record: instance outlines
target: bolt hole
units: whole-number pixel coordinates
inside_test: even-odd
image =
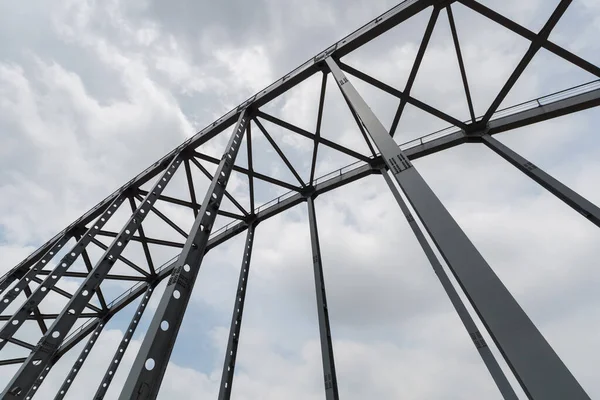
[[[155,366],[155,361],[151,358],[150,358],[146,360],[145,364],[145,368],[149,371],[153,370]]]

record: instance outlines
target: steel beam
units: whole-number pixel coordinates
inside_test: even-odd
[[[600,227],[600,209],[595,205],[551,176],[494,138],[488,135],[482,135],[481,139],[484,144],[511,164],[557,197],[576,211],[588,219],[597,226]]]
[[[475,0],[457,0],[461,3],[491,20],[501,25],[519,35],[533,42],[537,40],[538,35],[533,32],[489,8]],[[600,68],[597,66],[579,57],[550,41],[547,38],[542,41],[542,47],[571,63],[600,78]]]
[[[318,146],[319,142],[322,120],[324,105],[326,89],[327,79],[328,74],[325,72],[323,72],[320,92],[319,103],[317,113],[317,119],[315,131],[315,137],[313,149],[313,153],[311,163],[310,175],[309,182],[309,186],[313,186],[315,172],[316,170],[316,163],[318,150]]]
[[[104,399],[105,396],[130,342],[149,302],[155,285],[153,284],[148,284],[146,291],[133,315],[129,325],[125,332],[115,353],[93,398],[95,400],[99,400]]]
[[[590,399],[586,393],[487,263],[456,222],[395,142],[332,58],[327,58],[326,62],[340,89],[356,112],[381,153],[384,160],[427,230],[507,362],[528,396],[534,399]]]
[[[47,276],[22,306],[15,312],[11,318],[0,330],[0,338],[5,340],[10,338],[17,332],[29,315],[41,302],[52,289],[60,293],[59,288],[55,285],[91,241],[93,240],[98,230],[102,228],[126,198],[122,195],[116,198],[95,223],[77,242],[74,246],[57,264],[50,275]],[[0,351],[6,342],[0,341]],[[38,267],[34,266],[31,270],[37,272]],[[6,296],[2,304],[10,304],[10,302],[6,303]],[[35,277],[31,277],[33,281],[36,281]],[[23,392],[24,387],[18,392]],[[40,262],[44,262],[43,258]]]
[[[54,243],[36,264],[26,272],[19,278],[15,277],[12,281],[19,279],[19,281],[12,287],[10,291],[6,292],[0,302],[0,313],[4,311],[21,292],[25,290],[30,281],[46,266],[65,244],[69,241],[72,236],[71,235],[67,236],[66,235]],[[0,285],[0,293],[10,285],[6,284],[4,285]],[[31,295],[27,295],[28,299]]]
[[[518,400],[517,396],[505,375],[484,339],[445,271],[409,209],[387,172],[383,169],[382,174],[400,208],[432,267],[468,334],[502,395],[505,400]]]
[[[433,9],[418,50],[415,59],[405,86],[404,95],[409,96],[417,74],[435,26],[440,10],[441,9],[437,6]],[[394,136],[400,119],[407,102],[407,98],[401,98],[390,129],[391,136]]]
[[[229,400],[231,395],[234,373],[240,334],[248,280],[256,224],[252,223],[248,227],[244,251],[236,293],[235,297],[234,306],[230,327],[229,336],[225,357],[218,397],[218,400]]]
[[[123,400],[138,399],[156,399],[189,299],[205,253],[211,229],[213,225],[238,153],[249,119],[246,110],[240,115],[220,163],[204,199],[200,212],[191,229],[190,233],[165,290],[119,398]]]
[[[325,396],[327,400],[338,400],[339,396],[335,366],[333,348],[327,303],[320,246],[318,234],[316,214],[313,197],[307,197],[308,211],[308,216],[310,232],[314,275],[320,338],[323,371],[324,377]]]
[[[201,171],[208,179],[212,181],[214,178],[210,172],[203,166],[193,157],[192,156],[191,160],[197,168],[201,170]],[[227,190],[226,192],[225,190],[224,194],[244,215],[245,216],[249,215],[248,214],[248,213]],[[220,210],[219,209],[218,213],[222,213],[224,211]],[[243,217],[238,218],[243,220]]]
[[[261,123],[256,119],[253,120],[265,137],[270,144],[294,176],[303,189],[305,185],[302,179],[297,172],[291,163],[287,158],[283,152],[270,135]]]
[[[460,71],[468,107],[471,119],[471,123],[475,123],[476,119],[473,106],[465,68],[461,50],[458,36],[452,11],[451,5],[448,5],[446,8],[450,28],[457,57],[457,61],[459,66]]]
[[[97,343],[99,336],[103,330],[104,326],[106,325],[106,321],[103,321],[96,327],[90,336],[86,344],[70,370],[54,399],[56,400],[60,400],[64,399],[68,391],[94,346]],[[34,386],[28,395],[33,396],[36,390],[36,386]],[[38,383],[42,383],[39,381],[44,378],[42,374],[38,379]]]
[[[247,147],[247,155],[248,173],[247,175],[249,187],[250,213],[252,215],[254,215],[255,209],[255,203],[254,182],[253,159],[252,143],[251,134],[251,124],[248,124],[247,127],[246,137]]]
[[[301,190],[300,186],[295,186],[284,181],[279,180],[257,172],[253,170],[245,169],[245,168],[234,165],[233,170],[264,181],[290,190],[300,192]],[[194,152],[194,156],[198,158],[218,165],[220,160],[210,156],[196,152]]]
[[[153,186],[151,192],[138,207],[136,211],[124,225],[122,230],[105,252],[89,275],[75,293],[56,320],[49,329],[48,333],[43,336],[38,345],[31,353],[6,387],[2,393],[2,399],[22,399],[35,383],[37,378],[52,361],[57,350],[67,332],[71,329],[88,302],[88,298],[95,292],[118,258],[131,237],[140,225],[156,200],[156,196],[160,195],[181,163],[179,155],[173,158],[160,178]],[[93,234],[99,229],[100,225],[96,225],[91,228]],[[118,196],[116,201],[122,202],[126,196]],[[110,213],[117,207],[111,207],[105,212]],[[57,268],[66,269],[62,262]],[[67,256],[74,257],[78,254],[73,252]],[[87,233],[82,239],[89,237]],[[50,275],[48,279],[54,279]]]
[[[149,249],[145,234],[141,223],[137,230],[142,247],[150,273],[150,275],[155,275],[155,270],[154,265]],[[132,213],[136,212],[136,205],[133,194],[128,197]]]
[[[258,110],[257,116],[287,129],[300,135],[316,141],[320,144],[322,144],[356,159],[367,162],[369,161],[369,157],[324,138],[311,133],[301,128],[275,117]]]
[[[493,114],[498,108],[504,99],[535,55],[540,49],[549,36],[552,30],[558,22],[572,1],[573,0],[561,0],[557,7],[544,26],[532,41],[527,51],[513,71],[500,91],[489,107],[482,119],[482,123],[485,124],[489,121]]]

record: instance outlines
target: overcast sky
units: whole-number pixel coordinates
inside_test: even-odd
[[[0,3],[0,225],[0,275],[111,192],[206,125],[336,41],[396,4],[392,1],[261,0],[253,1],[66,0]],[[345,399],[501,399],[499,394],[381,176],[371,176],[317,198],[316,203],[340,395]],[[592,398],[600,397],[596,368],[600,358],[599,229],[480,144],[467,144],[417,160],[414,164]],[[307,212],[305,203],[258,225],[232,395],[236,400],[322,399],[324,395]],[[245,234],[207,253],[159,397],[183,399],[215,398],[219,383]],[[498,135],[498,139],[596,204],[600,204],[600,143],[596,132],[600,116],[594,109]],[[530,44],[525,40],[458,4],[453,8],[477,115],[483,114]],[[445,14],[441,13],[411,95],[463,121],[469,116]],[[345,62],[403,90],[431,10],[426,10],[346,57]],[[593,80],[592,76],[542,49],[501,106],[507,106]],[[549,39],[600,66],[600,3],[593,0],[575,0]],[[133,312],[137,302],[111,320],[67,398],[91,398]],[[267,112],[314,132],[321,77],[319,73],[264,108]],[[321,135],[367,155],[368,150],[336,86],[329,81]],[[534,31],[541,28],[559,1],[489,1],[485,4]],[[304,179],[309,177],[312,142],[264,123]],[[407,105],[395,138],[400,143],[448,126],[445,122]],[[294,178],[257,129],[253,129],[254,169],[294,184]],[[350,78],[385,126],[390,126],[398,101]],[[115,399],[161,293],[158,289],[106,398]],[[81,348],[77,347],[57,364],[35,398],[52,399]],[[356,160],[332,150],[320,149],[316,175],[322,175]],[[156,218],[143,222],[156,237],[182,242],[183,238]],[[163,212],[189,230],[193,221],[192,211],[162,204]],[[227,189],[248,206],[248,185],[243,176],[234,174]],[[228,139],[229,129],[199,150],[218,157]],[[164,193],[188,199],[182,169]],[[257,205],[286,191],[257,182]],[[15,337],[37,343],[39,330],[34,322],[27,322]],[[42,312],[57,312],[66,302],[52,294],[41,305]],[[109,301],[127,288],[123,282],[102,284]],[[125,203],[108,226],[115,232],[128,215]],[[0,354],[2,358],[27,356],[26,351],[9,344]],[[124,254],[143,266],[143,253],[132,242]],[[175,256],[174,250],[154,249],[156,266]],[[18,366],[0,367],[0,387],[4,386]],[[200,200],[209,181],[194,170]],[[74,290],[80,280],[61,279],[62,287]],[[247,166],[244,146],[237,164]],[[119,272],[136,273],[122,265]]]

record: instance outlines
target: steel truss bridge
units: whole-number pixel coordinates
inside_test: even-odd
[[[572,1],[562,0],[539,32],[534,32],[474,0],[458,0],[464,6],[529,41],[529,47],[483,116],[475,116],[459,39],[452,12],[453,1],[407,0],[356,30],[222,116],[115,191],[32,253],[0,279],[0,313],[16,303],[15,312],[0,315],[0,350],[9,343],[29,350],[27,357],[3,359],[0,351],[0,366],[16,364],[20,366],[2,393],[2,399],[29,399],[44,389],[43,378],[65,354],[83,340],[85,344],[55,398],[63,399],[108,321],[128,305],[137,301],[137,309],[110,364],[106,368],[94,399],[103,399],[151,295],[161,299],[120,395],[120,400],[156,398],[203,259],[207,251],[244,232],[246,236],[218,399],[229,399],[231,394],[255,229],[258,223],[305,202],[309,216],[325,393],[326,399],[339,399],[338,389],[314,203],[315,197],[372,174],[383,176],[502,396],[506,399],[517,399],[515,392],[477,327],[475,319],[483,324],[525,394],[531,399],[590,399],[583,389],[412,164],[415,159],[470,142],[482,143],[594,224],[600,226],[599,208],[493,137],[497,134],[594,107],[600,104],[600,84],[598,80],[499,111],[499,107],[536,54],[544,49],[600,79],[600,68],[549,40],[549,35]],[[463,122],[412,96],[411,90],[436,22],[443,17],[448,19],[471,119]],[[429,13],[429,20],[405,87],[399,90],[341,61],[343,57],[419,13]],[[308,131],[265,112],[264,106],[315,74],[322,77],[315,131]],[[341,92],[372,154],[364,155],[321,136],[324,95],[328,82]],[[304,181],[264,126],[264,120],[286,129],[289,135],[300,135],[313,141],[310,179]],[[408,104],[449,123],[448,128],[398,146],[393,139],[403,112]],[[295,185],[253,170],[251,128],[260,130],[297,180]],[[397,98],[398,107],[390,129],[386,129],[354,86],[358,79]],[[314,177],[317,154],[324,146],[356,159],[354,163],[322,177]],[[227,190],[228,179],[235,171],[248,179],[250,207],[244,207]],[[191,209],[195,219],[191,228],[186,231],[161,211],[163,204],[172,204]],[[289,191],[264,205],[255,205],[254,183],[260,180]],[[152,226],[143,223],[149,214],[159,218],[181,236],[178,242],[154,238]],[[163,193],[178,170],[185,176],[190,196],[177,198]],[[67,304],[57,314],[43,314],[39,306],[50,292],[66,298]],[[128,281],[132,287],[107,303],[100,284],[111,281]],[[39,343],[33,344],[14,337],[26,321],[35,321],[39,327]],[[230,138],[221,158],[203,153],[203,146],[219,134]],[[147,265],[138,265],[124,256],[123,251],[132,241],[142,245]],[[192,170],[203,173],[211,182],[203,198],[196,198]],[[172,249],[174,257],[158,268],[149,249],[157,246]],[[128,217],[118,231],[103,229],[113,215],[129,206]],[[79,287],[71,292],[56,285],[64,277],[81,279]],[[243,141],[247,147],[248,168],[234,164]],[[119,262],[138,274],[110,273]],[[463,292],[477,314],[471,316],[458,293]],[[220,203],[226,199],[235,205],[236,212],[223,210]],[[163,293],[152,292],[163,279],[169,280]],[[441,264],[445,263],[458,283],[455,287]],[[216,218],[228,218],[229,223],[216,230]],[[101,255],[95,259],[89,255],[93,246],[101,248]],[[72,265],[85,265],[85,272],[76,272]],[[438,260],[431,242],[443,258]],[[98,239],[109,238],[109,246]]]

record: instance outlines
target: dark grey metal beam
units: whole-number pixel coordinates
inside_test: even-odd
[[[333,59],[327,57],[326,62],[337,82],[340,89],[357,113],[381,153],[384,160],[453,273],[527,395],[536,399],[552,400],[567,399],[590,399],[586,393],[484,259],[437,197],[396,144]]]
[[[433,9],[418,50],[403,92],[406,96],[409,96],[427,47],[441,9],[437,5]],[[394,136],[400,119],[407,102],[407,98],[401,98],[399,105],[393,119],[390,131],[391,136]]]
[[[238,282],[229,333],[221,381],[219,388],[218,400],[229,400],[231,395],[234,373],[240,334],[248,280],[256,224],[250,224],[248,228]]]
[[[318,233],[316,214],[313,197],[308,197],[307,201],[308,207],[308,216],[310,232],[313,263],[313,269],[315,281],[315,288],[318,316],[322,362],[324,378],[325,396],[327,400],[338,400],[339,396],[335,366],[331,333],[328,310],[321,254]]]
[[[527,51],[513,71],[508,79],[486,112],[482,119],[482,123],[485,124],[489,121],[492,115],[498,108],[532,59],[542,46],[549,36],[552,30],[556,25],[572,1],[573,0],[561,0],[552,14],[544,26],[532,41]]]
[[[133,398],[156,399],[186,308],[207,247],[208,240],[229,178],[249,120],[245,109],[237,122],[217,170],[204,198],[200,212],[192,227],[184,248],[177,260],[175,268],[155,313],[132,367],[119,398],[123,400],[129,400]],[[164,321],[168,324],[165,329]]]
[[[83,249],[82,254],[82,258],[84,261],[84,263],[89,274],[93,269],[93,267],[88,253],[86,249]],[[103,310],[107,310],[108,307],[104,296],[102,291],[99,287],[96,293],[96,295],[98,299]],[[64,276],[68,276],[69,272],[67,271],[64,275]],[[78,240],[80,237],[79,235]]]
[[[91,332],[103,320],[107,321],[145,292],[147,285],[136,285],[121,295],[118,300],[112,304],[108,311],[103,317],[103,319],[97,318],[81,327],[68,337],[59,348],[55,354],[53,360],[54,363],[69,351]],[[169,265],[159,270],[151,283],[156,285],[171,274],[175,265],[175,261],[172,261]]]
[[[33,312],[33,316],[40,328],[42,334],[45,334],[47,331],[47,327],[42,317],[41,318],[41,313],[38,307],[34,307]],[[27,284],[23,290],[23,291],[27,298],[29,298],[32,294],[32,292],[29,286]]]
[[[349,156],[365,162],[369,162],[369,157],[340,145],[325,138],[318,136],[285,121],[258,110],[257,116],[287,129],[300,135],[316,141],[319,143],[341,152]]]
[[[99,400],[104,399],[111,383],[134,334],[137,327],[150,300],[154,288],[154,284],[148,284],[146,291],[132,317],[129,325],[125,332],[117,349],[113,357],[110,362],[108,367],[93,398],[95,400]]]
[[[260,130],[284,163],[300,184],[303,189],[305,184],[291,163],[280,148],[261,123],[257,119],[253,119],[254,123],[258,126]]]
[[[115,258],[122,262],[144,276],[148,277],[151,275],[146,271],[128,259],[121,255],[120,255]],[[110,247],[106,245],[97,239],[93,238],[91,242],[105,251]],[[132,235],[128,240],[134,240]],[[116,233],[114,237],[118,237],[120,235]],[[141,240],[138,236],[138,241],[142,241]],[[103,236],[108,236],[107,234]],[[100,232],[97,233],[100,235]]]
[[[254,183],[253,160],[252,142],[251,135],[251,124],[248,124],[247,127],[246,137],[247,145],[247,153],[248,173],[247,175],[249,187],[250,213],[253,215],[255,210],[255,204]]]
[[[505,375],[484,339],[461,299],[457,291],[452,284],[449,278],[405,202],[387,172],[383,169],[382,174],[395,199],[399,205],[413,232],[423,250],[435,273],[443,287],[468,334],[502,395],[505,400],[518,400],[517,396]]]
[[[192,209],[193,209],[194,217],[197,217],[198,211],[200,207],[197,202],[196,197],[191,171],[188,158],[187,160],[186,158],[184,161],[185,170],[187,181],[190,197],[191,202],[193,206]]]
[[[185,238],[187,238],[187,233],[180,228],[180,227],[167,217],[154,206],[152,208],[151,206],[151,211],[155,214],[162,220],[175,230]],[[136,194],[135,197],[138,201],[142,201],[144,199],[138,194]],[[196,206],[194,204],[190,203],[190,207],[193,208]],[[146,193],[143,195],[147,195],[147,191]],[[140,189],[140,193],[142,192]]]
[[[153,185],[152,190],[125,224],[120,233],[97,263],[93,270],[78,289],[50,328],[47,334],[43,336],[39,343],[13,377],[2,393],[2,398],[7,400],[22,398],[34,385],[38,377],[46,367],[50,367],[55,354],[67,333],[73,326],[81,313],[88,303],[88,299],[97,289],[117,259],[121,254],[129,239],[142,222],[156,200],[170,180],[181,162],[181,158],[177,156],[171,162],[157,182]],[[93,233],[100,229],[100,225],[91,228]],[[116,198],[122,202],[124,195]],[[67,269],[60,265],[56,268]],[[107,213],[112,213],[112,210],[107,210]],[[87,233],[82,240],[87,237]]]
[[[309,186],[313,186],[315,172],[316,170],[316,163],[318,150],[318,146],[319,142],[321,126],[324,107],[325,95],[326,91],[327,79],[328,74],[325,72],[323,72],[320,93],[319,102],[317,114],[317,119],[315,131],[315,136],[317,139],[314,140],[313,152],[310,171]]]
[[[145,234],[141,223],[137,230],[139,235],[140,240],[149,270],[151,275],[155,275],[155,270],[153,261],[150,252]],[[132,213],[134,213],[137,207],[133,195],[128,197]]]
[[[463,130],[467,129],[467,125],[463,122],[429,105],[409,96],[397,89],[380,81],[349,65],[340,62],[339,65],[342,70],[369,84],[402,100],[403,99],[409,104],[413,105],[422,110]]]
[[[340,40],[320,53],[253,96],[212,123],[149,167],[111,194],[82,216],[39,248],[0,279],[0,289],[5,288],[16,279],[20,278],[50,247],[73,227],[87,224],[104,211],[119,194],[126,190],[139,187],[153,178],[163,170],[180,151],[194,149],[211,139],[235,123],[241,111],[247,107],[257,109],[281,95],[294,86],[321,70],[323,59],[329,55],[334,55],[338,58],[342,57],[375,38],[428,7],[437,2],[437,0],[409,0],[401,3],[371,21]]]
[[[19,364],[25,361],[27,359],[23,357],[24,358],[16,358],[10,359],[0,360],[0,366],[8,365]]]
[[[63,236],[60,240],[56,241],[33,267],[28,270],[20,277],[18,282],[12,287],[10,291],[6,292],[0,302],[0,313],[4,311],[14,300],[19,294],[27,288],[29,282],[36,276],[37,272],[42,270],[68,241],[73,236]],[[9,285],[5,285],[6,289]],[[27,294],[27,298],[31,297]],[[13,281],[17,279],[16,277]]]
[[[482,142],[493,151],[557,197],[576,211],[588,219],[597,226],[600,227],[600,209],[595,205],[551,176],[523,157],[489,135],[481,135]]]
[[[64,245],[72,236],[75,224],[72,224],[64,230],[60,232],[47,242],[41,246],[31,254],[13,268],[5,273],[0,279],[0,294],[4,292],[15,280],[19,280],[25,276],[30,270],[34,264],[39,262],[44,257],[46,257],[46,262],[50,260],[49,256],[49,252],[56,253],[58,248]]]
[[[107,321],[103,321],[99,323],[90,336],[86,344],[75,361],[67,376],[64,380],[54,399],[56,400],[60,400],[64,399],[68,391],[90,353],[94,346],[97,342],[100,334],[101,334]],[[35,394],[36,386],[27,394],[33,396]],[[41,383],[41,379],[43,379],[43,375],[38,376],[38,387]]]
[[[248,216],[248,212],[239,203],[229,192],[225,191],[224,194],[244,215],[244,216]],[[210,180],[212,181],[214,178],[210,172],[203,166],[193,157],[190,159],[198,169],[200,169],[203,174]],[[223,211],[219,210],[218,212],[222,213]],[[239,219],[243,219],[243,217],[239,217]]]
[[[115,280],[136,281],[146,281],[147,279],[146,277],[134,276],[124,275],[108,274],[105,279]],[[88,275],[88,273],[80,272],[69,272],[64,273],[64,277],[86,278]],[[45,271],[38,271],[38,275],[47,275],[51,274],[51,271],[43,270]]]
[[[471,119],[471,123],[475,123],[476,119],[467,77],[459,41],[457,30],[455,25],[455,21],[453,15],[451,5],[447,5],[446,9],[452,37],[457,57],[457,60],[465,93],[465,95]]]
[[[52,291],[68,299],[70,299],[74,296],[68,292],[67,291],[60,288],[56,285],[49,287],[48,291],[49,290]],[[99,313],[101,313],[103,310],[90,303],[89,303],[85,306]],[[38,283],[40,286],[43,282],[43,280],[37,277],[36,277],[32,279],[32,281]]]
[[[532,42],[536,40],[537,34],[496,12],[474,0],[457,0],[466,6],[493,21],[516,33]],[[600,78],[600,68],[597,66],[579,57],[550,41],[546,38],[542,43],[542,47],[573,64]]]
[[[0,338],[6,340],[12,337],[22,325],[27,318],[46,296],[52,290],[69,297],[70,295],[59,289],[56,284],[85,248],[94,238],[97,232],[112,216],[125,199],[125,196],[119,196],[110,205],[96,222],[94,226],[87,231],[77,242],[74,246],[57,264],[52,273],[45,278],[22,306],[15,312],[11,318],[0,330]],[[0,342],[0,348],[1,350],[6,342]],[[29,275],[32,281],[36,281],[36,277],[31,276]],[[37,265],[31,269],[37,272]],[[7,301],[5,296],[3,302]]]
[[[26,320],[35,320],[36,318],[40,318],[44,320],[49,320],[57,318],[59,314],[52,314],[42,313],[44,314],[39,314],[39,316],[37,317],[33,315],[29,315]],[[99,316],[99,313],[95,312],[96,313],[82,313],[79,318],[94,318]],[[5,321],[9,320],[11,316],[9,315],[0,315],[0,321]]]
[[[251,171],[247,169],[234,165],[233,170],[253,177],[264,181],[290,190],[299,192],[302,189],[298,186],[295,186],[286,182],[268,176],[257,172],[253,170]],[[200,159],[210,162],[214,164],[219,164],[220,160],[210,156],[196,152],[194,152],[194,156]]]

